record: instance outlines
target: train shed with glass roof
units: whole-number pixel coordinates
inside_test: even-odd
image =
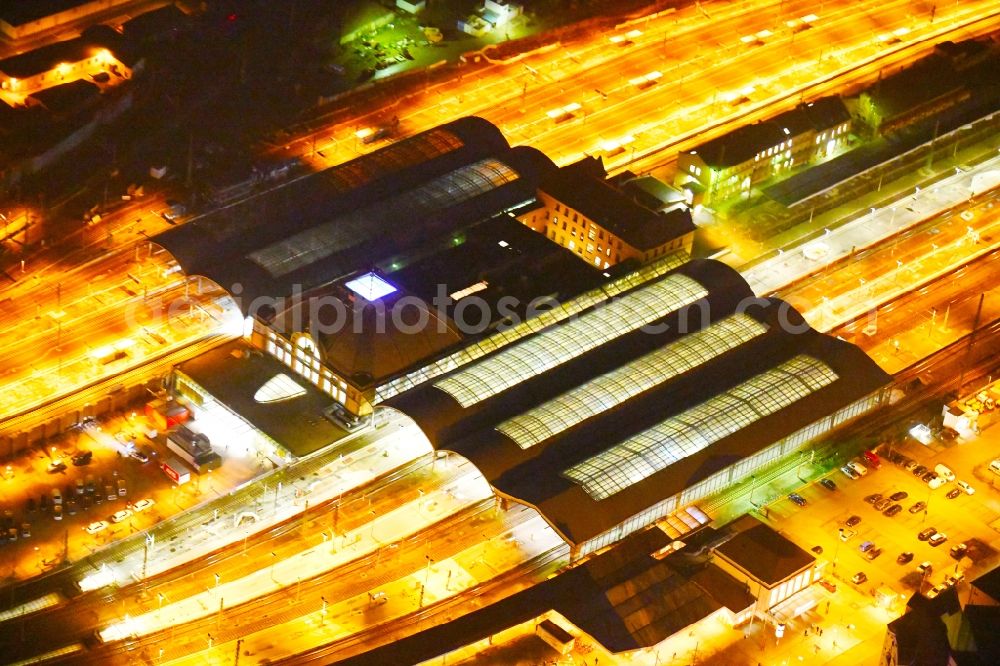
[[[631,288],[461,367],[388,399],[386,404],[413,417],[436,448],[457,452],[477,465],[501,497],[535,507],[579,554],[594,551],[732,484],[800,449],[833,429],[883,404],[891,379],[857,347],[812,330],[792,307],[779,299],[757,299],[739,274],[719,262],[703,260],[689,263]]]

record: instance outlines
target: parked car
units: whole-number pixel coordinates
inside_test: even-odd
[[[21,524],[21,538],[31,538],[31,524],[26,522]]]
[[[880,493],[874,493],[863,498],[866,503],[874,504],[883,498],[883,495]]]
[[[877,469],[882,465],[878,456],[874,451],[868,450],[862,454],[864,461],[874,469]]]
[[[949,491],[946,495],[946,499],[954,499],[960,496],[962,493],[961,489],[957,488],[953,488],[953,489]]]
[[[943,585],[938,585],[923,593],[926,598],[932,599],[939,595],[939,594],[947,588]]]
[[[51,506],[51,501],[49,495],[45,493],[41,493],[39,500],[39,505],[41,512],[45,513],[49,511]]]
[[[933,470],[940,476],[946,480],[950,482],[955,480],[955,474],[950,468],[943,464],[938,463]]]
[[[108,483],[105,487],[105,494],[108,501],[112,501],[118,498],[117,492],[113,486]]]
[[[844,474],[849,478],[853,480],[859,479],[859,475],[851,468],[845,465],[840,468],[840,471]],[[1000,470],[996,473],[1000,474]]]
[[[889,507],[883,512],[886,517],[892,517],[896,515],[901,512],[903,507],[899,504],[894,504]]]
[[[110,518],[112,523],[119,523],[129,519],[132,515],[131,511],[127,509],[123,509],[113,514]]]
[[[869,540],[864,542],[859,546],[859,550],[864,553],[871,549],[875,546],[874,542]]]
[[[817,582],[828,591],[832,593],[836,592],[837,588],[836,584],[832,583],[832,582],[825,579],[821,579]]]
[[[52,511],[53,519],[58,521],[62,521],[62,511],[63,509],[61,505],[54,505]]]
[[[914,556],[914,552],[907,551],[900,554],[897,558],[897,564],[904,565],[912,561]]]
[[[63,471],[67,468],[65,464],[61,460],[57,459],[49,463],[47,470],[47,472],[51,474],[58,473]]]
[[[915,514],[922,511],[927,507],[926,502],[922,501],[918,501],[908,510],[911,514]]]
[[[141,512],[149,508],[155,504],[154,500],[146,498],[148,499],[142,499],[132,505],[132,509],[136,512]]]
[[[839,537],[842,542],[846,542],[858,533],[854,530],[841,528],[839,531]]]
[[[86,451],[77,454],[73,456],[72,461],[74,466],[83,466],[87,465],[91,462],[93,454],[92,451]]]
[[[962,581],[966,577],[964,573],[959,572],[958,574],[952,573],[947,574],[945,580],[945,584],[949,586],[953,586]]]
[[[149,457],[143,452],[137,449],[133,449],[135,450],[130,451],[129,456],[134,459],[144,464],[149,462]]]
[[[859,462],[855,461],[850,461],[845,465],[854,471],[858,476],[865,476],[868,472],[867,468]]]
[[[828,478],[824,478],[819,482],[822,486],[831,491],[836,491],[837,487],[834,481]]]
[[[908,497],[908,493],[904,491],[899,491],[890,495],[890,499],[895,502],[898,502]]]
[[[964,557],[968,549],[967,544],[963,542],[958,544],[954,546],[950,549],[950,555],[953,559],[960,560]]]
[[[915,470],[919,466],[916,460],[908,459],[906,463],[903,466],[904,470],[913,472],[911,471]]]
[[[75,482],[75,490],[77,495],[82,495],[85,491],[85,486],[83,478],[77,478]]]
[[[931,561],[924,561],[917,567],[917,571],[922,574],[927,575],[931,573],[933,569]]]
[[[968,483],[962,480],[957,480],[955,483],[962,491],[969,495],[973,495],[975,493],[975,489]]]
[[[35,515],[37,507],[34,498],[28,498],[26,502],[26,514],[30,516]]]
[[[887,498],[883,498],[878,501],[874,504],[874,508],[879,511],[881,511],[885,509],[892,504],[891,500]]]
[[[911,469],[912,474],[917,477],[922,477],[929,469],[923,465],[919,465]]]
[[[67,513],[70,515],[76,515],[77,511],[77,504],[76,499],[70,498],[65,503]]]
[[[937,533],[936,528],[932,527],[927,527],[919,532],[917,536],[918,540],[924,541],[928,540],[931,536]]]
[[[858,572],[851,579],[854,584],[861,584],[865,583],[868,579],[867,575],[863,572]]]
[[[862,520],[860,516],[856,515],[851,515],[847,520],[845,524],[849,527],[853,527],[859,524]]]
[[[946,483],[945,479],[941,477],[935,476],[927,482],[928,486],[932,491],[942,486]]]
[[[800,495],[796,493],[792,493],[788,495],[788,496],[791,501],[800,507],[804,507],[807,503],[805,499]]]
[[[96,521],[84,528],[89,534],[95,534],[102,531],[108,527],[108,523],[104,521]]]
[[[936,547],[944,543],[947,539],[947,535],[939,532],[931,536],[928,540],[929,546]]]
[[[882,549],[877,547],[869,549],[865,554],[865,557],[870,561],[874,560],[882,554]]]
[[[812,552],[818,555],[823,553],[823,549],[821,545],[816,545],[810,549],[811,551]]]
[[[921,478],[925,483],[929,483],[940,476],[932,470],[929,471],[922,475]]]
[[[124,479],[119,478],[117,481],[117,491],[118,495],[122,497],[126,496],[127,492],[127,488]]]

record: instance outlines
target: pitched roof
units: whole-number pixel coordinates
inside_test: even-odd
[[[596,172],[591,165],[597,161],[590,158],[550,173],[543,177],[539,189],[588,218],[639,250],[652,249],[694,231],[695,227],[688,210],[676,210],[660,213],[644,206],[628,195],[614,187],[605,180],[603,168]]]
[[[752,159],[759,153],[811,129],[818,132],[830,129],[850,120],[850,116],[842,100],[836,96],[829,96],[806,103],[800,104],[793,109],[766,120],[739,127],[728,133],[710,140],[688,152],[698,154],[707,165],[713,167],[731,167]]]

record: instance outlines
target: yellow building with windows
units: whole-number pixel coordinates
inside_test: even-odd
[[[604,269],[630,259],[645,263],[682,249],[690,253],[695,228],[688,211],[681,207],[666,211],[657,211],[646,207],[607,180],[603,165],[599,159],[587,158],[581,161],[558,170],[542,179],[537,196],[538,206],[517,217],[522,223],[572,252],[592,266]]]
[[[840,97],[830,96],[807,103],[765,121],[744,126],[678,154],[675,186],[692,191],[695,203],[709,204],[737,197],[748,197],[753,187],[766,180],[789,175],[794,168],[812,163],[835,155],[846,147],[851,132],[851,116]]]

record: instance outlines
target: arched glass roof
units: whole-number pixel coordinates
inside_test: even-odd
[[[599,500],[609,497],[732,434],[771,414],[775,413],[835,381],[839,377],[828,365],[808,355],[799,355],[773,369],[757,375],[725,392],[715,396],[564,471],[564,476],[581,485],[592,498]]]
[[[269,273],[270,277],[279,278],[353,246],[358,240],[370,235],[372,210],[362,209],[309,229],[250,253],[247,257]],[[383,204],[396,210],[407,211],[416,219],[456,205],[516,180],[519,176],[513,169],[498,160],[490,158],[468,165],[436,178],[417,188],[403,193],[389,202]]]
[[[546,310],[531,318],[499,331],[474,344],[427,365],[418,370],[395,379],[377,389],[377,401],[381,402],[433,378],[472,362],[494,351],[574,315],[598,303],[660,276],[678,267],[689,259],[685,251],[677,251],[599,287],[582,294],[550,310]]]
[[[552,328],[504,350],[438,382],[433,386],[451,395],[464,409],[509,388],[661,318],[708,295],[707,288],[688,276],[676,274],[631,292],[560,326]]]
[[[378,178],[389,176],[406,168],[429,161],[434,158],[461,148],[464,144],[461,139],[452,132],[441,127],[437,127],[395,143],[365,156],[328,169],[322,173],[323,177],[334,184],[342,191],[352,190]]]
[[[605,411],[609,410],[639,394],[691,370],[728,351],[765,333],[768,327],[746,314],[735,314],[707,328],[687,336],[575,388],[525,413],[504,421],[495,429],[508,437],[524,450]]]

